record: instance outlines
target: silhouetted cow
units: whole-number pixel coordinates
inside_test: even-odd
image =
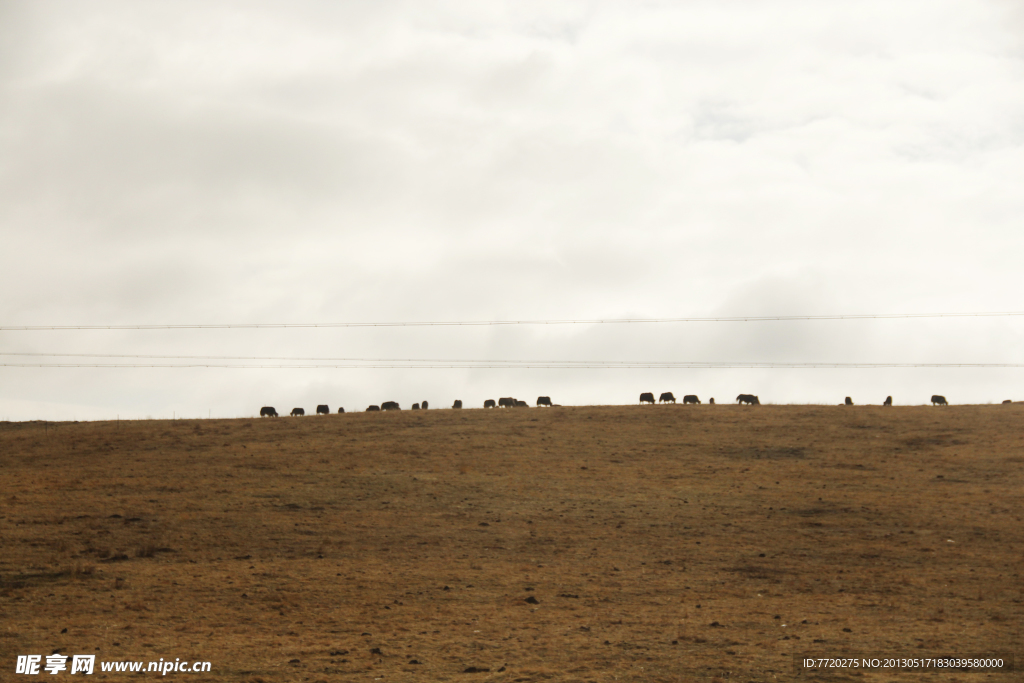
[[[655,403],[654,395],[650,392],[645,392],[640,395],[639,403],[642,404],[646,403],[653,404]]]
[[[892,406],[892,397],[890,394],[885,400],[883,404],[883,406]]]
[[[487,399],[484,403],[484,408],[495,408],[496,404],[495,400],[491,399]],[[461,404],[461,401],[457,401],[457,403]]]
[[[933,395],[931,398],[931,402],[935,405],[948,405],[947,401],[945,397],[940,395]]]
[[[756,405],[760,405],[759,399],[757,396],[748,394],[741,394],[737,396],[737,402],[741,404]]]
[[[666,392],[661,394],[659,398],[659,402],[667,402],[676,403],[676,400],[672,392]]]
[[[527,408],[529,407],[527,402],[521,400],[515,399],[514,398],[514,402],[513,407],[520,408]]]
[[[399,410],[401,409],[398,403],[394,401],[387,401],[382,403],[380,407],[382,411]]]
[[[514,407],[516,399],[509,397],[503,397],[498,400],[498,407]]]
[[[844,405],[846,405],[850,406],[854,405],[852,400],[851,397],[847,396],[844,401]]]
[[[1002,401],[1002,404],[1012,404],[1013,401],[1009,399]]]
[[[329,407],[325,404],[317,405],[316,412],[319,415],[326,415],[330,413]]]
[[[699,396],[693,395],[685,395],[683,401],[684,405],[689,404],[700,404],[701,402],[698,397]]]
[[[290,415],[293,416],[304,416],[304,410],[305,409],[296,407],[291,411]]]
[[[551,407],[552,403],[550,397],[544,396],[539,396],[537,399],[536,404],[538,407],[542,406],[546,406]]]
[[[260,411],[260,416],[263,417],[267,416],[272,417],[277,417],[278,415],[274,407],[262,407]]]
[[[377,412],[381,410],[380,406],[376,405],[370,405],[366,410],[366,412]]]
[[[423,401],[421,404],[421,409],[425,410],[428,409],[429,406],[427,401]]]
[[[455,400],[453,404],[452,409],[462,409],[463,405],[461,400]],[[490,400],[487,402],[485,402],[485,407],[494,407],[494,400]],[[487,405],[488,402],[492,405],[488,406]]]
[[[339,407],[337,412],[339,413],[337,414],[343,414],[345,413],[345,409],[343,407]]]
[[[715,404],[715,400],[713,397],[709,399],[709,405],[713,405]]]
[[[411,409],[414,410],[419,410],[420,408],[420,404],[418,403],[413,403]]]

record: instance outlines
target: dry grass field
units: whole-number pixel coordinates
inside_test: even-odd
[[[1024,405],[934,407],[673,405],[500,410],[434,410],[257,419],[0,424],[0,680],[33,680],[13,674],[17,654],[96,654],[98,660],[208,660],[213,672],[168,674],[179,680],[277,682],[358,681],[939,681],[1024,680],[1024,660],[1015,673],[796,671],[794,654],[924,657],[945,654],[1016,653],[1021,658],[1024,461]],[[117,681],[140,675],[98,671],[93,676]]]

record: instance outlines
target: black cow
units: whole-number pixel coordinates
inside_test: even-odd
[[[847,396],[844,401],[844,405],[846,405],[850,406],[854,405],[852,400],[851,397]]]
[[[883,404],[883,406],[892,406],[892,397],[890,394],[885,400]]]
[[[427,401],[423,401],[421,404],[421,409],[425,410],[428,409],[429,405]]]
[[[689,404],[700,404],[701,402],[697,395],[685,395],[683,399],[684,405]]]
[[[676,400],[672,392],[666,392],[661,394],[659,398],[659,402],[666,402],[676,403]]]
[[[495,400],[491,399],[487,399],[484,403],[484,408],[495,408],[496,404]],[[459,407],[461,407],[461,401],[457,401],[456,403],[460,404]]]
[[[1011,399],[1007,399],[1002,401],[1002,404],[1012,404],[1013,401]]]
[[[267,416],[270,417],[277,417],[278,415],[274,407],[265,406],[261,408],[260,412],[260,416],[263,417]]]
[[[537,407],[544,406],[552,407],[552,403],[550,397],[544,396],[538,396],[536,403]]]
[[[337,414],[343,414],[345,413],[345,409],[343,407],[339,407],[337,412],[339,413]]]
[[[655,402],[654,395],[650,392],[645,392],[640,395],[640,401],[639,399],[640,404],[648,403],[653,405]]]
[[[330,413],[329,407],[325,404],[317,405],[316,412],[319,415],[326,415]]]
[[[516,399],[509,397],[503,397],[498,400],[498,407],[514,407]]]
[[[366,410],[366,412],[377,412],[381,410],[380,406],[376,405],[370,405]]]
[[[945,397],[940,395],[933,395],[931,398],[931,402],[935,405],[948,405],[947,401]]]
[[[527,408],[529,407],[527,402],[521,400],[515,399],[513,399],[514,401],[513,407],[520,408]]]
[[[461,400],[455,400],[453,403],[452,409],[462,409],[463,405]],[[486,408],[487,407],[494,407],[494,400],[490,400],[484,403]],[[488,403],[490,403],[490,406],[486,405]]]
[[[419,410],[420,408],[420,404],[418,403],[413,403],[411,409],[414,410]]]
[[[757,396],[748,394],[741,394],[737,396],[737,402],[741,404],[756,405],[760,405],[759,399]]]
[[[709,399],[709,405],[713,405],[715,404],[715,400],[713,397]]]
[[[398,403],[394,401],[387,401],[382,403],[380,407],[382,411],[396,410],[400,410],[400,407]]]
[[[293,416],[304,416],[304,410],[305,409],[296,407],[291,411],[290,415]]]

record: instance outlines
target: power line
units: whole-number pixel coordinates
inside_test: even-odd
[[[887,319],[957,318],[968,317],[1024,317],[1024,312],[974,312],[970,313],[914,313],[769,316],[684,317],[662,318],[632,318],[524,320],[455,321],[340,322],[326,323],[225,323],[203,324],[138,324],[116,325],[56,325],[0,326],[0,331],[112,330],[218,329],[263,329],[318,328],[403,327],[452,326],[568,325],[595,324],[626,324],[739,322],[798,321]]]
[[[580,364],[585,365],[661,365],[678,363],[680,361],[621,361],[587,360],[502,359],[398,358],[305,357],[275,356],[184,355],[138,354],[61,353],[26,352],[0,352],[0,356],[6,356],[78,358],[112,358],[208,360],[260,360],[314,362],[379,363],[408,364],[438,363],[512,365],[525,364],[568,365]],[[686,361],[687,364],[703,362],[700,361]]]
[[[0,365],[6,367],[207,367],[230,368],[437,368],[504,368],[533,367],[556,368],[661,368],[712,368],[717,369],[740,368],[880,368],[946,367],[1001,368],[1024,367],[1024,364],[992,363],[853,363],[831,362],[713,361],[648,361],[501,359],[442,359],[318,357],[125,354],[22,352],[0,352],[0,356],[79,358],[198,360],[211,361],[220,360],[243,361],[260,360],[293,362],[288,364],[199,363],[195,364],[168,363],[156,364],[124,363],[8,363]]]
[[[467,362],[399,362],[271,364],[177,363],[0,363],[0,367],[41,368],[209,368],[242,369],[871,369],[894,368],[1024,368],[1024,364],[1000,363],[826,363],[714,362],[607,362],[565,361],[561,362],[521,361],[502,363],[465,361]]]
[[[483,359],[399,359],[332,357],[251,356],[197,355],[123,354],[72,353],[14,352],[0,352],[0,356],[53,357],[121,358],[160,359],[243,360],[311,361],[371,362],[384,363],[423,363],[427,362],[448,363],[488,363],[503,364],[526,363],[603,363],[629,362],[633,361],[587,361],[555,360],[505,360]]]

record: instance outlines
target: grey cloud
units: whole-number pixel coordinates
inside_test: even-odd
[[[10,324],[49,323],[591,318],[762,313],[1013,310],[1018,277],[1021,147],[1020,45],[1002,3],[824,3],[797,0],[775,3],[718,2],[621,4],[596,2],[479,3],[0,3],[0,287],[0,318]],[[493,329],[438,329],[57,335],[0,333],[0,349],[325,355],[696,360],[1013,359],[1021,337],[1017,321],[994,322],[701,325]],[[787,400],[830,400],[833,387],[880,392],[879,373],[799,371],[327,371],[1,371],[0,416],[99,414],[112,410],[158,415],[193,405],[241,414],[265,400],[311,401],[321,392],[356,402],[432,400],[429,390],[480,401],[493,391],[551,393],[564,402],[626,402],[664,380],[723,395],[751,390]],[[909,396],[936,377],[966,396],[985,397],[1002,386],[991,374],[891,373]]]

